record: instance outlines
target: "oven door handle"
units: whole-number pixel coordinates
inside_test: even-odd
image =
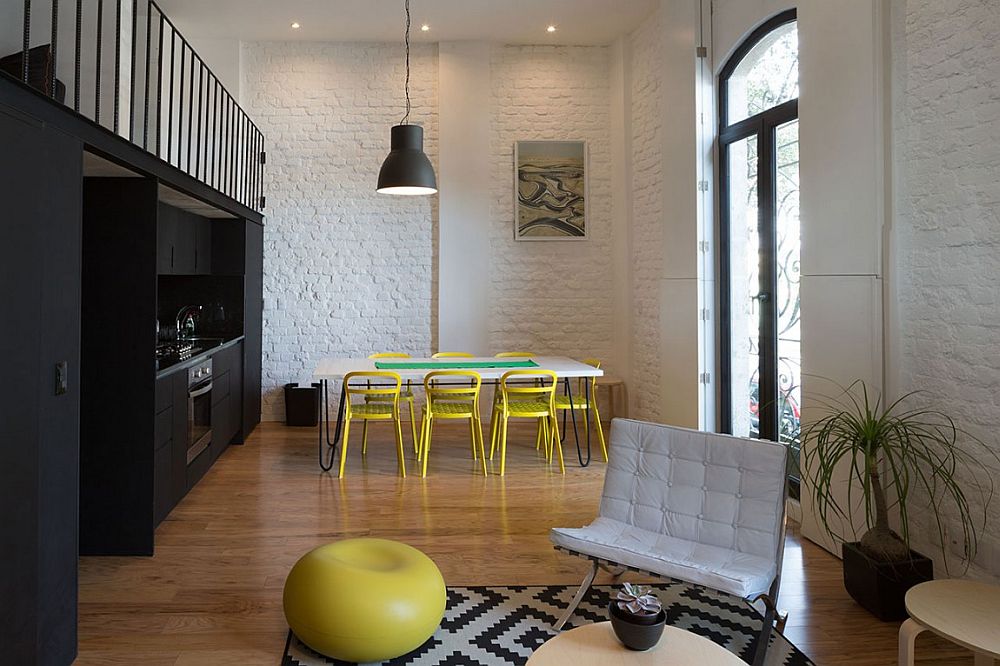
[[[199,397],[208,393],[212,390],[212,382],[208,380],[208,382],[200,386],[193,389],[189,390],[189,398],[194,398]]]

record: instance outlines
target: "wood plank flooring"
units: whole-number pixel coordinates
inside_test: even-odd
[[[546,534],[551,526],[585,525],[596,513],[605,466],[599,462],[581,470],[572,445],[566,446],[567,475],[552,472],[535,454],[533,427],[512,428],[506,477],[476,475],[464,423],[437,426],[427,479],[420,478],[411,456],[407,479],[398,479],[389,426],[373,424],[365,461],[353,437],[345,479],[318,472],[315,430],[263,424],[244,446],[231,447],[157,531],[154,558],[82,558],[80,572],[80,665],[211,666],[277,665],[287,631],[280,606],[284,576],[300,555],[321,543],[351,536],[373,535],[405,541],[423,550],[436,562],[450,585],[578,584],[586,570],[583,560],[554,552]],[[780,605],[791,612],[786,635],[820,665],[885,666],[896,663],[896,625],[878,621],[854,604],[843,589],[839,561],[793,533],[789,535]],[[919,664],[952,665],[973,663],[970,654],[925,632],[918,640]]]

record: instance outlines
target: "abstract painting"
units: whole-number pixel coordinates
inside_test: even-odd
[[[515,240],[584,240],[587,236],[587,225],[585,211],[587,188],[586,178],[587,146],[584,141],[517,141],[514,148],[515,176]]]

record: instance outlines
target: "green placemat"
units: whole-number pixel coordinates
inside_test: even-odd
[[[539,366],[533,360],[527,359],[512,360],[470,361],[375,361],[376,369],[390,370],[395,369],[466,369],[489,368],[534,368]]]

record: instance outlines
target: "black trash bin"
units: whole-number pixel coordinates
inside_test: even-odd
[[[297,383],[289,383],[284,386],[285,398],[286,426],[296,426],[315,427],[318,421],[320,390],[320,383],[313,383],[308,387],[302,387]]]

